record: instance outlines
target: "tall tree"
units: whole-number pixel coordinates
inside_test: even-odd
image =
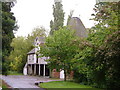
[[[53,13],[54,21],[51,20],[50,23],[50,27],[51,29],[50,34],[52,35],[55,30],[59,30],[60,27],[63,27],[64,23],[64,17],[63,6],[61,2],[61,0],[55,0],[55,5],[53,5]]]
[[[78,48],[76,44],[73,43],[78,39],[76,38],[78,37],[74,36],[74,32],[68,29],[66,28],[68,27],[63,27],[65,28],[62,28],[57,31],[55,31],[55,33],[51,36],[47,37],[45,44],[46,45],[42,45],[41,48],[40,53],[44,54],[42,55],[48,57],[49,57],[51,58],[47,61],[49,61],[49,65],[51,69],[55,69],[54,68],[58,70],[62,69],[63,71],[64,69],[64,73],[65,77],[64,79],[66,82],[66,75],[69,74],[72,69],[72,64],[73,66],[72,60],[74,56],[77,52],[76,51]]]
[[[16,30],[17,30],[16,20],[14,16],[14,14],[15,13],[11,12],[11,8],[14,6],[14,2],[2,2],[2,55],[3,69],[2,68],[3,73],[4,75],[4,73],[7,69],[6,70],[7,65],[3,65],[6,63],[4,63],[5,61],[5,57],[9,56],[10,52],[12,49],[10,45],[10,42],[11,44],[13,37],[14,39],[14,35],[13,31]]]

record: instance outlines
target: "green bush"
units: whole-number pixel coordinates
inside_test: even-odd
[[[80,73],[76,70],[74,70],[74,74],[73,78],[75,82],[85,84],[86,86],[87,82],[87,78],[85,74]]]

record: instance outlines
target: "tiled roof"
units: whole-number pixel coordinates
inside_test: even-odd
[[[77,17],[72,17],[68,23],[68,25],[71,29],[75,30],[77,36],[82,37],[87,37],[87,33],[86,29],[81,20]]]
[[[29,52],[26,54],[35,54],[35,48],[33,49]]]

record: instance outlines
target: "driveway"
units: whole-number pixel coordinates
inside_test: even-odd
[[[10,75],[6,76],[2,76],[2,79],[9,85],[13,88],[30,88],[28,89],[33,88],[40,88],[34,84],[36,83],[34,82],[38,81],[43,82],[56,81],[61,81],[59,80],[52,80],[49,78],[45,77],[31,76],[17,75]]]

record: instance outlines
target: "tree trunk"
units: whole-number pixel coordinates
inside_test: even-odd
[[[66,73],[66,70],[64,70],[64,81],[66,81],[66,75],[67,77]]]

